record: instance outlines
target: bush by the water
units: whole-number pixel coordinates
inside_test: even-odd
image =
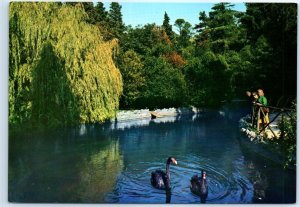
[[[296,132],[297,126],[297,115],[296,110],[292,112],[291,112],[289,116],[285,116],[279,124],[279,126],[281,133],[280,139],[278,141],[280,147],[284,154],[286,158],[285,167],[292,166],[294,167],[296,163],[296,148],[297,136]],[[296,104],[294,101],[293,106],[293,108],[296,109]]]

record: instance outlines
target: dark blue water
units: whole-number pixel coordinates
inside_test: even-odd
[[[15,202],[35,202],[50,203],[54,202],[71,203],[75,202],[84,203],[164,203],[166,199],[165,191],[154,189],[150,184],[150,178],[151,172],[157,169],[165,169],[166,157],[175,156],[179,164],[170,166],[172,188],[171,203],[199,203],[201,199],[191,193],[189,187],[191,177],[202,169],[206,169],[209,188],[209,192],[206,203],[294,203],[296,198],[296,171],[283,170],[281,165],[259,153],[260,146],[250,142],[238,130],[238,119],[247,111],[242,106],[234,104],[215,110],[206,111],[193,116],[170,117],[154,120],[143,120],[123,122],[112,124],[82,126],[45,133],[29,133],[17,136],[10,136],[9,157],[9,200]]]

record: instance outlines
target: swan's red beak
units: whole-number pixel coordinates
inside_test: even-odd
[[[173,158],[172,159],[172,163],[176,165],[177,165],[177,161]]]
[[[203,179],[206,179],[206,172],[203,172]]]

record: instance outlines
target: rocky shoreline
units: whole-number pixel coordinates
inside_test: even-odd
[[[258,135],[257,130],[252,127],[251,122],[251,115],[247,115],[239,120],[239,128],[242,133],[247,137],[240,139],[241,143],[245,149],[249,150],[258,154],[259,155],[264,157],[271,161],[280,165],[284,166],[287,158],[285,154],[282,152],[276,139],[280,139],[280,130],[278,125],[281,121],[281,117],[276,118],[270,125],[271,128],[274,134],[268,129]],[[274,120],[272,119],[275,118],[275,114],[269,114],[270,120]],[[287,166],[287,169],[295,170],[294,166]],[[275,138],[274,133],[276,136]]]
[[[115,118],[110,121],[123,121],[130,120],[143,119],[147,119],[147,118],[151,119],[151,113],[153,113],[153,112],[161,117],[178,116],[178,115],[189,114],[195,114],[201,111],[201,110],[195,107],[183,107],[179,108],[170,108],[158,109],[151,111],[149,109],[133,110],[122,110],[118,111]]]

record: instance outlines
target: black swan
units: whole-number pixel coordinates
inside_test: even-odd
[[[151,183],[155,188],[168,190],[171,188],[170,183],[170,171],[169,169],[170,163],[175,164],[177,164],[177,162],[175,158],[171,157],[170,156],[167,160],[166,167],[166,173],[161,170],[156,170],[156,171],[151,173]]]
[[[194,175],[191,179],[190,181],[191,183],[190,188],[192,192],[193,193],[199,196],[200,196],[201,200],[205,202],[206,199],[208,194],[208,186],[206,178],[206,172],[203,170],[201,170],[201,178],[199,179],[198,175]]]

